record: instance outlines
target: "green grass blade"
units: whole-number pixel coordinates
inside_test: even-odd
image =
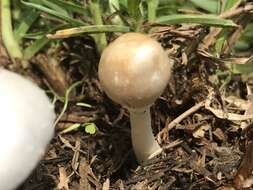
[[[25,11],[23,15],[22,14],[22,19],[20,24],[18,26],[14,31],[14,36],[17,42],[19,43],[21,40],[25,35],[31,26],[34,22],[39,16],[39,13],[33,10],[29,11]]]
[[[16,40],[15,41],[12,25],[12,20],[10,6],[10,0],[2,0],[0,4],[1,4],[1,11],[0,9],[1,15],[1,26],[2,32],[1,30],[2,36],[2,38],[4,45],[8,52],[12,59],[13,58],[22,58],[22,56],[23,56],[20,48]]]
[[[128,5],[127,7],[128,1],[129,0],[119,0],[119,7],[122,7],[120,9],[124,8],[122,9],[126,10],[127,10]]]
[[[201,0],[190,0],[194,5],[211,13],[216,14],[218,13],[218,1],[216,0],[203,0],[205,1]]]
[[[85,25],[85,23],[80,20],[76,19],[73,18],[65,15],[54,10],[48,8],[39,4],[27,2],[28,1],[21,0],[22,3],[29,7],[34,8],[40,11],[47,13],[63,20],[74,25]]]
[[[23,55],[24,53],[24,58],[26,59],[30,59],[32,57],[39,51],[48,43],[50,42],[50,38],[49,40],[45,34],[43,36],[33,41],[33,43],[24,50]],[[66,25],[59,25],[55,27],[48,32],[52,32],[60,28],[66,27]]]
[[[80,102],[76,103],[76,105],[82,107],[91,108],[93,107],[89,104],[83,102]]]
[[[12,7],[12,19],[14,20],[18,20],[20,19],[22,14],[20,13],[22,13],[20,4],[20,0],[13,0],[11,1]]]
[[[220,54],[221,52],[222,54],[223,47],[227,39],[231,33],[231,32],[230,28],[226,28],[222,30],[219,35],[215,43],[215,49],[216,53]],[[240,0],[225,0],[224,5],[222,8],[222,12],[224,12],[228,11],[237,5],[242,1]]]
[[[239,65],[241,64],[232,64],[231,67],[231,71],[235,74],[248,74],[253,73],[253,62],[250,62],[250,63]]]
[[[218,38],[217,39],[214,46],[216,48],[214,48],[216,53],[220,54],[222,52],[223,46],[226,40],[228,34],[229,34],[225,29],[223,32],[222,30],[220,37]]]
[[[32,57],[47,44],[50,40],[45,36],[41,38],[36,40],[31,44],[33,45],[28,46],[24,51],[24,58],[28,60],[29,59]]]
[[[87,7],[83,7],[80,5],[76,3],[75,4],[71,2],[67,1],[59,0],[54,0],[54,3],[58,4],[60,6],[64,7],[65,9],[74,13],[83,14],[88,11],[88,8]]]
[[[225,0],[223,11],[226,11],[232,8],[236,5],[241,3],[241,0]]]
[[[93,17],[93,19],[96,25],[103,25],[103,23],[101,11],[100,7],[99,0],[91,0],[89,4],[90,11]],[[107,46],[107,42],[105,34],[101,33],[103,34],[98,34],[94,36],[97,46],[99,52],[103,52],[101,51]]]
[[[72,90],[73,90],[78,86],[82,84],[82,81],[78,81],[74,83],[66,90],[64,98],[64,104],[62,109],[60,113],[55,121],[54,126],[56,126],[56,125],[60,120],[64,114],[68,107],[69,99],[70,94]]]
[[[138,21],[139,20],[141,16],[141,12],[140,11],[139,6],[141,2],[141,0],[128,0],[127,3],[128,8],[128,12],[129,16],[135,20],[136,21]]]
[[[74,124],[73,124],[67,128],[62,131],[61,133],[63,134],[71,132],[80,128],[81,126],[81,124],[80,123],[76,123]]]
[[[202,15],[192,15],[186,14],[188,15],[181,14],[177,14],[179,15],[175,15],[163,16],[157,19],[156,22],[162,24],[171,24],[190,23],[194,23],[207,25],[211,26],[228,27],[237,27],[237,26],[232,20],[222,19],[221,19],[214,15],[206,15],[208,14]]]
[[[109,10],[111,15],[116,13],[117,11],[119,14],[120,7],[119,0],[109,0],[108,3]],[[123,21],[122,21],[120,16],[118,15],[114,15],[112,19],[111,20],[112,24],[116,24],[123,25]]]
[[[66,10],[62,7],[54,3],[54,1],[42,0],[41,1],[42,3],[49,8],[57,12],[61,13],[61,14],[66,16],[68,17],[70,16]]]
[[[159,2],[158,0],[147,0],[148,10],[148,21],[150,22],[154,22],[156,19],[156,13]]]
[[[53,34],[46,35],[49,37],[47,38],[55,39],[66,38],[74,36],[77,36],[84,33],[97,33],[114,32],[129,32],[130,30],[130,28],[126,26],[110,25],[94,25],[90,26],[85,26],[72,28],[56,31],[56,33],[52,35]]]
[[[45,37],[45,31],[38,31],[36,32],[31,33],[27,33],[22,37],[25,39],[32,40],[36,40],[42,38],[44,35]]]

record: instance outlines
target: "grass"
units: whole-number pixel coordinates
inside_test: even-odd
[[[123,176],[122,184],[134,184],[137,179],[143,179],[138,185],[146,184],[148,180],[153,183],[157,177],[156,184],[150,187],[154,188],[168,182],[177,189],[187,189],[191,184],[193,189],[206,184],[206,189],[230,183],[232,178],[229,173],[222,173],[222,179],[211,182],[217,173],[213,164],[216,157],[220,158],[218,154],[214,158],[208,153],[216,146],[202,146],[201,141],[228,148],[232,147],[236,149],[244,143],[245,139],[240,131],[236,131],[235,127],[240,128],[241,122],[230,121],[226,118],[218,118],[214,113],[218,111],[224,111],[224,115],[232,113],[243,113],[242,108],[236,110],[236,105],[226,104],[226,96],[235,95],[240,100],[247,97],[245,78],[253,72],[253,60],[252,56],[253,38],[253,25],[251,17],[246,8],[250,1],[244,0],[93,0],[86,1],[75,0],[1,0],[1,6],[2,40],[14,66],[21,68],[23,61],[31,64],[21,69],[26,73],[32,70],[42,84],[49,87],[58,115],[55,125],[68,127],[56,134],[69,133],[67,142],[62,143],[56,138],[56,145],[51,153],[56,153],[58,158],[70,152],[66,145],[76,146],[70,156],[73,160],[65,164],[68,175],[72,171],[70,182],[78,183],[79,178],[87,176],[81,174],[82,158],[88,157],[87,161],[91,162],[89,166],[99,178],[91,180],[102,185],[108,179],[112,185]],[[160,141],[168,143],[168,153],[173,156],[164,163],[164,167],[159,167],[167,171],[137,170],[142,173],[138,176],[129,165],[127,158],[129,149],[129,137],[127,125],[128,113],[111,102],[104,96],[97,80],[97,64],[100,54],[107,45],[115,38],[126,32],[137,32],[146,33],[159,40],[175,62],[172,84],[152,109],[156,115],[155,126],[164,126],[164,129],[153,128],[157,131],[166,131],[167,121],[174,121],[181,116],[181,120]],[[40,55],[49,58],[53,57],[55,61],[44,61],[45,65],[49,67],[56,62],[58,66],[53,66],[52,73],[58,75],[52,77],[53,82],[59,75],[66,80],[66,88],[61,88],[64,93],[60,94],[52,85],[43,71],[36,64]],[[208,110],[204,104],[196,110],[189,112],[190,108],[207,97],[211,92],[215,94]],[[50,174],[43,176],[53,176],[54,180],[58,179],[57,166],[54,161],[49,167]],[[199,131],[203,125],[208,126],[208,131],[200,131],[204,137],[196,139],[192,134]],[[63,121],[64,115],[77,116],[71,120]],[[219,134],[214,133],[217,128],[226,136],[219,139]],[[179,150],[175,148],[180,144],[173,145],[179,138],[182,145]],[[212,177],[201,171],[215,171]],[[91,149],[91,159],[85,154]],[[149,171],[151,175],[143,177],[143,173]],[[129,176],[135,173],[133,181]],[[57,68],[62,68],[61,72],[56,72]],[[78,146],[78,139],[81,134],[81,140]],[[92,141],[88,142],[87,138],[92,137]],[[75,165],[80,157],[79,166]],[[82,133],[70,133],[76,130]],[[189,164],[189,158],[195,165]],[[96,139],[91,135],[97,134]],[[217,166],[221,166],[220,159]],[[88,180],[84,184],[92,183]],[[100,162],[100,167],[95,166]],[[185,113],[193,114],[185,116]],[[92,143],[86,146],[86,142]]]
[[[232,20],[226,19],[221,19],[217,16],[215,16],[214,9],[217,9],[218,3],[213,3],[216,1],[206,1],[206,3],[201,3],[195,0],[192,5],[196,8],[200,7],[206,10],[208,14],[203,13],[200,15],[180,14],[166,15],[166,9],[163,9],[164,14],[157,16],[157,11],[161,5],[164,8],[165,4],[156,0],[129,0],[120,1],[116,0],[110,1],[106,4],[99,0],[93,0],[86,4],[79,3],[76,1],[69,1],[57,0],[53,1],[43,0],[22,0],[20,4],[15,0],[13,4],[13,9],[22,12],[16,20],[11,18],[10,1],[3,0],[2,7],[2,16],[3,40],[8,52],[12,58],[23,58],[28,60],[43,48],[47,43],[53,43],[53,41],[48,39],[47,35],[60,29],[69,29],[66,33],[78,30],[73,36],[80,36],[84,33],[89,34],[94,37],[99,51],[100,52],[106,47],[108,42],[106,37],[106,33],[126,32],[130,31],[149,32],[143,30],[143,23],[148,22],[153,23],[153,22],[165,24],[197,23],[203,25],[225,27],[235,27],[236,25]],[[26,36],[32,32],[35,27],[38,30],[42,29],[43,35],[37,36],[37,40],[30,40],[29,46],[25,47]],[[226,1],[225,8],[232,7],[236,1]],[[61,38],[72,37],[72,33],[64,36]],[[173,9],[180,8],[180,4]],[[168,4],[174,4],[171,0]],[[208,11],[212,13],[213,15],[209,15]],[[44,23],[45,28],[40,24]],[[93,28],[89,32],[89,28]],[[210,2],[212,5],[208,6]]]
[[[43,51],[45,47],[49,48],[56,43],[61,43],[66,38],[73,38],[85,35],[89,35],[94,38],[98,52],[102,52],[109,42],[107,36],[112,34],[119,35],[122,33],[133,31],[148,33],[152,32],[152,27],[148,28],[143,27],[148,23],[153,24],[171,25],[188,24],[197,24],[202,25],[209,29],[212,27],[219,27],[221,30],[213,47],[213,55],[219,57],[223,50],[224,45],[231,34],[239,26],[231,19],[220,18],[219,14],[231,11],[243,1],[237,0],[225,0],[222,5],[219,0],[208,0],[204,1],[196,0],[186,1],[182,0],[180,1],[172,0],[168,1],[158,0],[112,0],[108,1],[96,0],[91,0],[87,3],[73,0],[71,1],[57,0],[53,1],[45,0],[24,0],[18,1],[2,0],[1,7],[2,38],[5,46],[11,58],[28,61],[32,58],[39,52]],[[241,38],[236,44],[243,44],[243,47],[250,47],[252,40],[245,41],[244,32]],[[182,13],[178,10],[187,8],[196,14]],[[65,97],[64,111],[60,113],[61,116],[66,108],[68,97]],[[249,27],[245,36],[253,30]],[[233,50],[238,51],[238,48]],[[70,93],[67,90],[66,94]]]

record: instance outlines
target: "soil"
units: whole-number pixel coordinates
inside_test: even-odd
[[[97,68],[99,60],[99,54],[92,39],[88,37],[67,39],[58,47],[42,53],[31,60],[25,69],[10,62],[5,61],[5,67],[26,75],[30,77],[45,89],[54,89],[60,96],[74,82],[82,80],[81,84],[71,91],[67,109],[57,125],[55,136],[49,146],[46,154],[32,174],[18,190],[47,190],[51,189],[96,190],[143,190],[147,189],[172,190],[188,189],[197,190],[209,190],[213,189],[226,190],[239,188],[251,183],[250,179],[252,170],[253,151],[250,119],[244,119],[244,128],[240,116],[245,116],[250,110],[239,104],[248,105],[246,87],[246,82],[238,75],[231,75],[222,58],[217,59],[209,55],[206,49],[200,49],[208,32],[207,28],[196,25],[183,25],[181,26],[161,26],[151,35],[160,41],[174,62],[173,73],[167,88],[162,95],[151,108],[153,132],[164,149],[163,153],[140,166],[137,162],[132,150],[130,132],[129,115],[128,111],[107,98],[100,86],[97,76]],[[94,122],[96,125],[96,134],[88,134],[83,128],[63,134],[62,130],[76,123],[84,124]],[[64,105],[62,101],[56,101],[56,111],[59,115]],[[55,68],[45,67],[45,63],[55,61],[59,64]],[[76,102],[83,102],[91,105],[91,107],[76,106]],[[222,72],[222,75],[217,75],[217,70]],[[230,117],[235,116],[236,120]],[[53,98],[52,94],[48,95]]]

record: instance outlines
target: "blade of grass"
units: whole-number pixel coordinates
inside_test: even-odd
[[[190,23],[194,23],[207,25],[211,26],[228,27],[237,27],[237,25],[231,20],[225,19],[221,19],[218,17],[214,15],[207,15],[209,14],[201,15],[178,14],[176,15],[163,16],[157,19],[156,22],[162,24],[171,24]]]
[[[234,47],[234,48],[236,52],[240,52],[248,50],[250,47],[250,43],[247,43],[249,42],[241,39],[237,42],[236,43]]]
[[[44,33],[43,37],[40,38],[36,40],[29,46],[24,50],[24,58],[26,59],[30,59],[32,57],[46,45],[50,40],[50,38],[49,40],[45,34]],[[50,32],[54,31],[60,28],[66,27],[68,25],[61,25],[57,26],[49,31]]]
[[[103,25],[103,22],[100,8],[99,1],[100,0],[91,0],[89,4],[90,12],[91,12],[96,25]],[[98,49],[99,52],[103,52],[101,51],[107,46],[107,42],[106,37],[104,33],[100,34],[95,35],[95,39]]]
[[[127,9],[127,0],[122,0],[120,1],[119,2],[119,8],[117,12],[118,16],[119,16],[121,21],[122,21],[122,25],[129,26],[130,26],[129,17],[124,14],[128,12]]]
[[[119,12],[120,8],[119,0],[109,0],[108,3],[108,5],[110,12],[111,15],[117,13],[115,12]],[[123,21],[121,19],[119,15],[114,15],[112,19],[111,20],[112,23],[115,24],[123,25]]]
[[[91,108],[93,107],[89,104],[83,102],[79,102],[75,104],[78,106],[89,108]]]
[[[80,35],[80,34],[87,33],[97,33],[114,32],[129,32],[130,30],[130,28],[125,26],[111,25],[91,25],[93,26],[88,26],[78,27],[66,29],[56,31],[56,33],[54,34],[48,34],[47,37],[51,39],[56,39],[67,38]]]
[[[34,8],[43,12],[47,13],[63,20],[74,25],[87,25],[79,19],[79,20],[62,14],[54,10],[48,8],[39,4],[27,2],[23,0],[21,0],[22,3],[29,7]]]
[[[34,22],[39,16],[39,13],[33,10],[29,11],[27,11],[23,13],[21,22],[18,26],[14,31],[14,35],[17,42],[18,43],[19,43]]]
[[[71,2],[67,1],[59,0],[54,0],[54,3],[58,4],[58,5],[63,7],[67,10],[75,13],[82,14],[83,14],[88,11],[87,7],[83,7],[80,5],[76,3],[75,4]]]
[[[64,114],[67,109],[69,101],[69,96],[72,90],[73,90],[78,86],[82,84],[82,81],[78,81],[74,83],[66,90],[66,91],[64,99],[64,104],[62,109],[54,124],[55,127],[56,125],[60,120],[61,118]]]
[[[128,0],[120,0],[119,3],[120,11],[122,9],[127,10],[128,5],[126,4],[128,4]]]
[[[1,4],[1,22],[2,34],[2,38],[4,45],[8,52],[12,59],[13,58],[22,58],[22,53],[20,48],[16,40],[15,40],[13,31],[12,26],[12,22],[10,6],[10,0],[2,0],[0,4]]]
[[[159,2],[158,0],[147,0],[148,10],[148,21],[151,22],[155,21],[156,19],[156,13]]]
[[[215,43],[215,50],[217,54],[219,54],[223,51],[222,50],[227,38],[228,38],[231,32],[231,29],[229,28],[224,28],[226,29],[222,29],[222,30],[217,38],[216,42]],[[240,4],[241,0],[226,0],[222,9],[222,12],[225,12],[230,10],[231,9],[232,9]]]
[[[133,27],[136,32],[140,30],[141,20],[142,22],[141,12],[140,8],[141,0],[128,0],[127,2],[127,6],[129,17],[130,19],[131,17],[131,22]]]
[[[79,123],[75,123],[73,124],[67,128],[60,132],[63,134],[71,132],[80,128],[81,126],[81,124]]]
[[[42,3],[49,8],[57,12],[61,13],[61,14],[66,16],[69,17],[70,17],[70,16],[66,10],[60,6],[56,4],[52,1],[45,0],[41,0]]]
[[[206,1],[200,0],[190,0],[194,5],[207,11],[211,13],[216,14],[218,13],[218,1],[216,0],[204,0]]]
[[[241,0],[225,0],[223,11],[224,12],[228,10],[241,3]]]
[[[137,21],[139,20],[141,16],[141,12],[140,11],[139,6],[141,2],[141,0],[128,0],[127,3],[128,9],[128,13],[130,17]]]
[[[214,46],[215,48],[215,52],[219,55],[221,52],[223,48],[223,46],[225,42],[226,38],[228,34],[228,31],[227,33],[225,29],[224,31],[222,31],[220,36],[216,41]]]
[[[18,0],[12,0],[12,14],[13,20],[19,20],[21,16],[21,10],[20,1]]]
[[[33,45],[28,46],[24,51],[24,58],[28,60],[29,59],[35,55],[38,51],[42,49],[42,47],[44,47],[50,40],[45,36],[41,38],[36,40],[31,44]]]
[[[23,36],[24,39],[35,40],[42,38],[44,35],[45,37],[45,32],[43,31],[37,31],[39,32],[27,33]]]
[[[244,75],[253,73],[253,62],[248,63],[243,65],[236,64],[232,64],[231,67],[230,65],[232,73],[235,74],[244,74]]]
[[[81,128],[84,128],[86,133],[91,134],[91,135],[95,134],[96,130],[96,126],[95,123],[86,123],[84,124],[76,123],[72,125],[62,131],[61,134],[65,134]]]

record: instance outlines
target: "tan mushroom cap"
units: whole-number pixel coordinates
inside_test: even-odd
[[[100,60],[98,72],[101,84],[106,94],[114,101],[126,107],[135,109],[145,107],[153,103],[161,94],[165,88],[171,74],[172,61],[168,57],[164,50],[158,42],[146,35],[138,33],[126,33],[118,38],[109,45],[103,52]]]

